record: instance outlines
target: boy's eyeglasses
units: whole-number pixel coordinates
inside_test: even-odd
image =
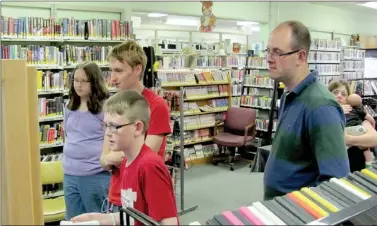
[[[103,124],[103,128],[105,131],[108,127],[112,133],[119,131],[117,130],[125,126],[127,126],[133,124],[133,122],[130,122],[125,124],[114,126],[116,125],[108,125],[104,123]]]

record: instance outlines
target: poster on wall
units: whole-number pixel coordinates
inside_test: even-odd
[[[202,11],[203,15],[201,17],[201,21],[200,19],[201,25],[199,29],[202,32],[210,32],[214,29],[216,21],[216,17],[215,16],[212,12],[213,1],[202,1]]]

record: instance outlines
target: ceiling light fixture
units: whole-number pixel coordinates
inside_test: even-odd
[[[157,17],[161,17],[168,16],[168,14],[158,13],[150,13],[149,12],[148,17],[152,17],[156,18]]]
[[[165,24],[169,25],[173,25],[188,26],[196,26],[194,27],[200,26],[200,22],[199,20],[189,19],[170,18],[168,18]]]
[[[248,21],[237,21],[236,24],[237,22],[237,26],[245,26],[256,25],[260,24],[258,22]]]
[[[377,2],[365,2],[367,3],[359,4],[358,5],[370,8],[377,9]]]

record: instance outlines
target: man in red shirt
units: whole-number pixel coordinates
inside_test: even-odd
[[[145,98],[137,91],[130,90],[128,91],[122,91],[110,97],[104,106],[104,125],[110,150],[115,152],[120,151],[124,152],[125,157],[120,166],[121,172],[121,203],[124,208],[131,207],[149,216],[156,221],[164,225],[179,225],[178,217],[172,181],[168,170],[160,156],[145,144],[145,136],[150,119],[150,113],[148,104]],[[120,217],[119,213],[88,213],[70,219],[74,222],[97,221],[102,225],[113,225],[120,224]],[[131,225],[143,225],[139,222],[135,221],[131,218]]]
[[[114,47],[109,55],[109,66],[111,73],[111,79],[113,84],[120,90],[134,90],[142,94],[149,104],[151,114],[149,126],[146,133],[145,143],[164,160],[165,154],[166,136],[171,133],[170,120],[170,115],[168,107],[162,98],[149,89],[144,87],[142,81],[147,62],[147,58],[141,46],[134,41],[128,41]],[[112,174],[109,191],[109,205],[108,210],[111,212],[118,212],[121,205],[120,192],[120,177],[119,166],[124,156],[122,152],[109,151],[108,146],[109,144],[106,137],[104,141],[103,153],[101,157],[101,164],[105,170],[111,170]]]

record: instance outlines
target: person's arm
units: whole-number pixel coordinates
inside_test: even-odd
[[[124,153],[120,151],[114,152],[116,151],[112,151],[109,149],[108,138],[105,134],[103,145],[103,149],[102,154],[100,158],[100,163],[104,170],[108,171],[112,170],[112,167],[115,166],[119,166],[121,162],[124,157]]]
[[[373,117],[369,114],[367,113],[364,119],[368,121],[372,126],[374,129],[375,127],[375,121]]]
[[[377,133],[376,131],[368,121],[364,121],[362,124],[362,125],[367,131],[367,133],[363,135],[357,136],[352,136],[345,133],[345,142],[347,146],[355,146],[364,148],[368,148],[377,146]]]
[[[145,165],[142,169],[142,179],[141,177],[143,193],[148,206],[148,213],[145,213],[150,217],[163,225],[179,225],[178,216],[175,199],[171,178],[165,165],[161,162],[153,162]]]
[[[341,108],[335,105],[323,105],[312,109],[307,118],[308,132],[311,148],[315,156],[318,166],[319,172],[318,181],[322,181],[327,180],[333,177],[340,178],[345,177],[350,172],[348,155],[346,150],[344,133],[345,121],[345,117]]]
[[[161,101],[161,102],[151,113],[151,117],[149,126],[147,132],[147,136],[145,141],[146,145],[150,147],[153,151],[157,153],[159,150],[161,146],[161,144],[165,136],[171,133],[170,120],[170,113],[167,105],[165,102]]]

